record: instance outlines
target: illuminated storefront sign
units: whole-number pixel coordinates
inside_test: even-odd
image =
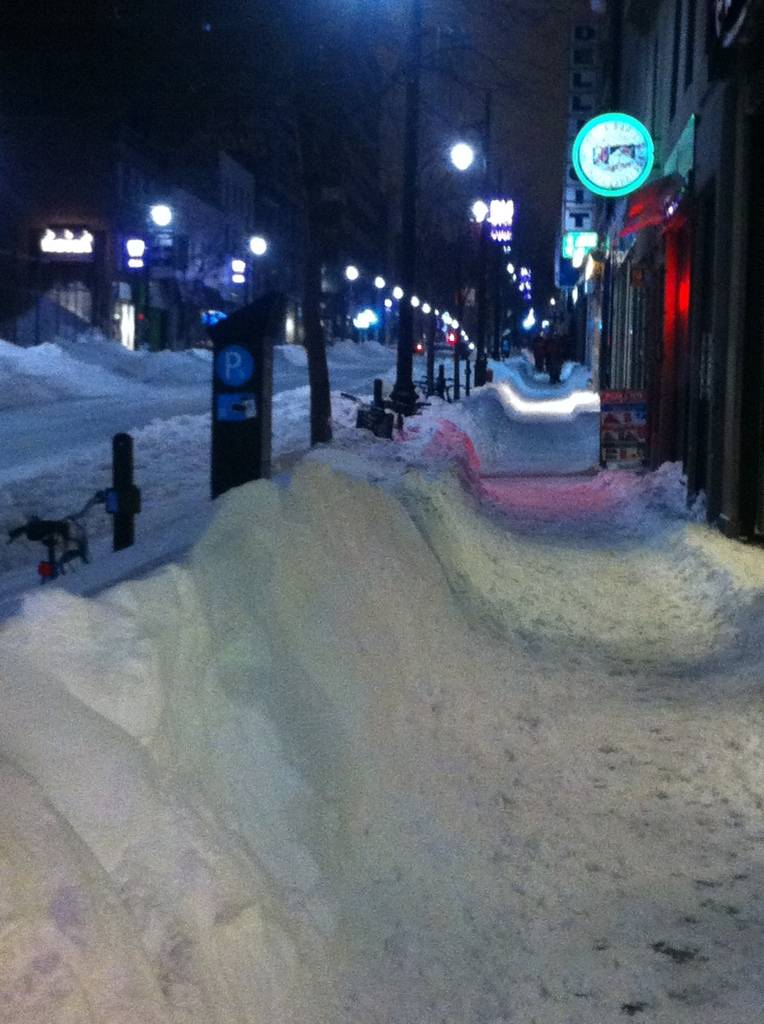
[[[594,118],[585,124],[578,134],[574,143],[572,154],[575,171],[581,182],[592,192],[602,196],[614,198],[627,195],[641,187],[648,179],[653,169],[655,156],[653,141],[647,128],[635,118],[623,113],[607,113]]]
[[[47,255],[52,255],[83,258],[92,257],[94,249],[94,235],[85,229],[81,229],[76,231],[68,228],[47,228],[40,239],[40,251]]]
[[[597,247],[599,240],[598,233],[589,231],[571,231],[564,234],[562,240],[562,256],[567,259],[572,259],[577,251],[581,250],[586,254]]]
[[[513,200],[499,199],[494,199],[490,201],[489,210],[489,222],[496,227],[511,227],[514,219],[514,204]]]
[[[573,25],[570,46],[568,113],[566,139],[567,162],[565,168],[561,231],[591,230],[595,222],[596,212],[594,195],[582,186],[573,165],[572,154],[573,145],[580,130],[596,113],[601,84],[601,62],[603,53],[601,19],[586,18],[580,22],[577,18]]]

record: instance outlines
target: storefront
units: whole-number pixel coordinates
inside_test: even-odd
[[[745,15],[733,40],[724,49],[734,56],[726,64],[735,68],[735,85],[738,97],[735,142],[736,159],[733,192],[730,307],[729,312],[730,345],[724,426],[725,430],[724,466],[719,524],[728,535],[760,541],[764,538],[764,314],[762,310],[762,283],[764,279],[764,212],[761,201],[761,186],[758,171],[764,159],[764,66],[759,56],[764,36],[764,4],[752,3],[745,6]],[[719,43],[722,47],[728,37],[720,37]]]

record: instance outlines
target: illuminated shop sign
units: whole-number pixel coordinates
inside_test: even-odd
[[[40,249],[43,254],[82,258],[92,257],[94,249],[94,235],[86,229],[48,228],[40,238]]]
[[[585,231],[569,231],[564,234],[562,240],[562,256],[567,259],[572,259],[576,252],[580,250],[587,253],[594,249],[598,246],[599,239],[597,232]]]
[[[514,201],[510,199],[494,199],[490,201],[488,219],[492,226],[499,227],[511,227],[514,219]]]
[[[515,210],[514,201],[510,199],[491,199],[489,206],[488,220],[491,226],[490,236],[494,241],[507,244],[512,242],[512,228]]]
[[[623,113],[607,113],[594,118],[585,124],[576,137],[572,152],[573,164],[577,177],[592,192],[602,196],[614,198],[627,195],[641,187],[648,179],[653,169],[655,156],[653,141],[647,128],[635,118]]]

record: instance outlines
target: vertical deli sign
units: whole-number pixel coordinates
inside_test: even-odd
[[[595,225],[595,197],[584,187],[577,174],[572,159],[573,145],[583,126],[593,118],[599,108],[600,66],[600,31],[596,22],[589,20],[574,23],[572,31],[570,66],[570,79],[566,150],[568,157],[565,172],[561,234],[573,231],[591,231]]]

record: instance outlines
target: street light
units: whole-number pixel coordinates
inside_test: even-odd
[[[459,142],[452,146],[450,153],[451,161],[455,168],[461,172],[467,171],[473,164],[475,160],[475,152],[472,146],[463,142]]]
[[[169,226],[173,220],[173,211],[167,204],[154,204],[150,210],[150,216],[152,221],[157,227],[164,228]]]
[[[377,276],[374,281],[374,284],[377,289],[380,290],[384,289],[386,287],[386,283],[385,279],[381,276]]]
[[[420,299],[415,295],[413,296],[412,296],[410,301],[412,306],[412,307],[417,308],[420,306]]]
[[[489,214],[490,210],[488,205],[482,200],[477,200],[472,207],[472,214],[476,223],[481,224],[485,221]]]
[[[422,313],[426,315],[429,315],[432,311],[432,307],[428,304],[430,303],[424,303],[422,306]]]
[[[393,304],[393,300],[387,297],[384,301],[385,308],[389,310],[390,309],[392,308]]]
[[[396,286],[393,290],[393,296],[398,302],[404,297],[404,293],[402,287]]]
[[[251,236],[249,243],[250,252],[257,257],[265,255],[268,249],[268,244],[266,239],[261,236]]]
[[[348,281],[352,283],[358,280],[360,273],[357,267],[353,265],[348,265],[345,269],[345,276]]]
[[[403,136],[403,186],[401,192],[400,270],[403,291],[412,295],[416,285],[417,255],[417,184],[419,165],[419,145],[423,35],[423,0],[410,0],[407,39],[404,131]],[[417,391],[413,382],[414,310],[408,303],[399,307],[399,327],[395,382],[390,397],[393,410],[401,415],[413,415],[417,408]]]
[[[510,263],[507,264],[507,271],[510,275],[514,275],[515,273],[515,268],[514,264],[510,262]]]

